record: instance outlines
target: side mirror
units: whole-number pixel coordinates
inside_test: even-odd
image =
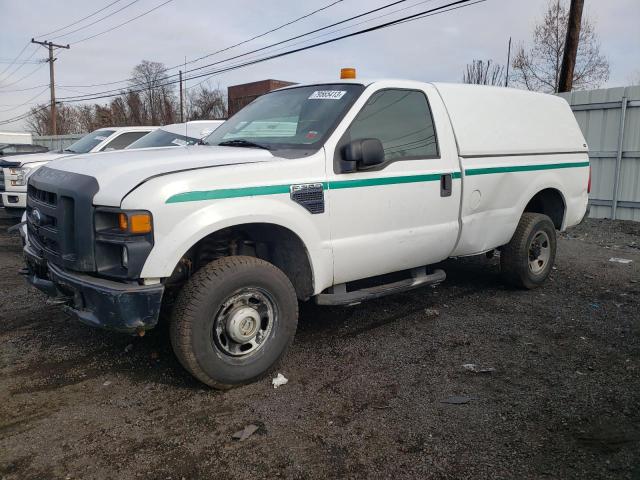
[[[359,169],[367,169],[384,163],[385,157],[383,146],[379,139],[371,138],[361,139],[352,141],[343,147],[342,156],[345,161],[355,163]]]

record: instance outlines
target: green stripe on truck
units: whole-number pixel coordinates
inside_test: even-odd
[[[587,167],[589,166],[589,162],[571,162],[569,163],[541,164],[535,165],[512,166],[502,167],[494,167],[482,168],[466,169],[464,174],[469,176],[476,175],[517,172],[531,171],[568,168]]]
[[[165,203],[176,203],[220,199],[281,194],[289,194],[291,184],[276,185],[245,187],[179,193],[170,197]],[[333,181],[317,183],[322,183],[324,189],[333,190],[409,183],[439,181],[443,174],[430,174],[371,178]],[[564,163],[533,165],[466,169],[465,175],[477,175],[555,169],[585,167],[589,166],[589,162],[575,162],[571,163]],[[461,179],[461,172],[451,172],[452,178]],[[312,181],[303,183],[316,183]]]
[[[174,195],[169,198],[165,203],[175,203],[206,200],[233,198],[249,196],[257,196],[289,193],[291,184],[285,185],[277,185],[265,186],[245,187],[204,191],[199,191],[187,192]],[[354,188],[409,183],[435,181],[439,181],[442,174],[428,174],[424,175],[420,175],[389,177],[322,182],[300,182],[303,183],[322,183],[324,189],[335,189]],[[451,172],[453,178],[457,179],[461,178],[461,172]]]

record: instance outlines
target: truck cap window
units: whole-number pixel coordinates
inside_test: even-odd
[[[199,140],[199,139],[167,131],[160,128],[146,135],[128,146],[127,149],[149,148],[156,147],[178,146],[191,145],[196,144]]]
[[[114,133],[114,130],[109,130],[101,129],[86,135],[79,140],[63,150],[64,152],[77,154],[90,152],[95,147]]]
[[[364,89],[364,85],[350,84],[323,84],[319,85],[290,88],[269,93],[260,97],[241,110],[219,127],[205,139],[205,144],[266,148],[270,150],[285,149],[318,150],[353,102]]]
[[[352,140],[364,138],[376,138],[380,140],[383,146],[385,154],[385,161],[417,158],[432,158],[438,156],[438,152],[436,134],[429,106],[425,94],[414,90],[389,89],[379,91],[373,94],[359,113],[349,128],[348,133]]]

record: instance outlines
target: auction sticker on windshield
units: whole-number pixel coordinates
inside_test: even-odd
[[[329,90],[327,91],[315,91],[310,95],[308,99],[329,99],[334,100],[341,99],[346,93],[346,91]]]

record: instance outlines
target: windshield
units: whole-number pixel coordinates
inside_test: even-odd
[[[179,146],[192,145],[197,143],[199,139],[171,132],[161,129],[157,129],[129,145],[126,149],[132,149],[156,147]]]
[[[114,130],[106,130],[102,129],[93,132],[83,137],[79,140],[63,150],[64,152],[73,153],[88,153],[100,143],[105,140],[114,133]]]
[[[323,84],[314,86],[296,87],[272,92],[261,96],[241,110],[219,127],[203,141],[210,145],[225,145],[243,147],[266,148],[271,150],[288,149],[318,150],[347,110],[364,89],[364,85],[350,84]]]

